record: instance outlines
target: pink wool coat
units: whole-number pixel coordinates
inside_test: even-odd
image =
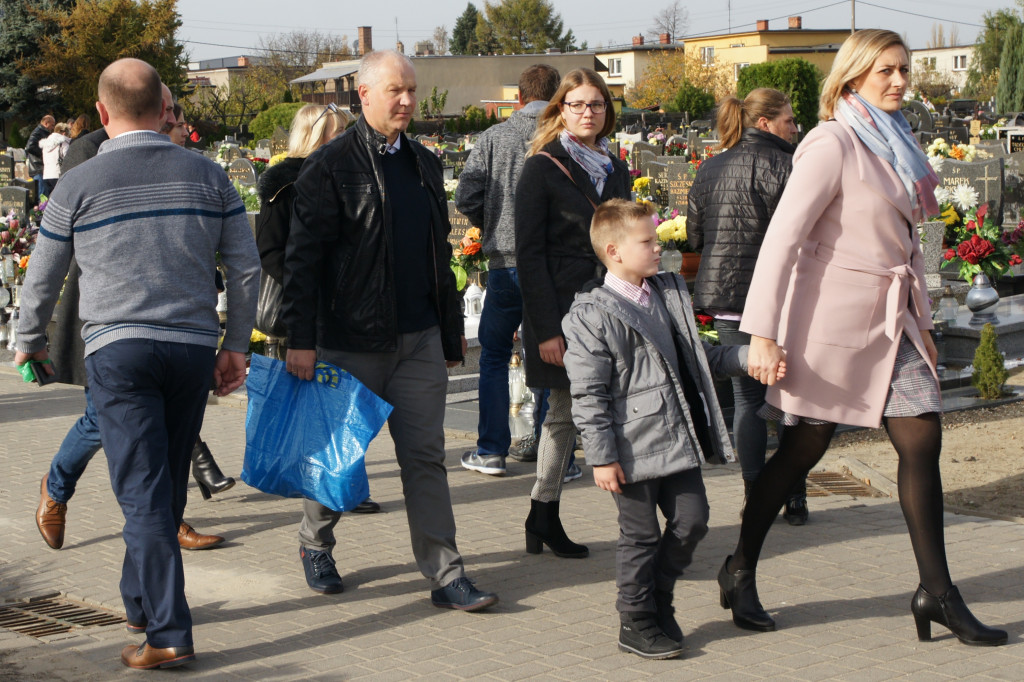
[[[922,255],[910,199],[891,165],[870,151],[846,122],[840,119],[819,124],[798,147],[791,176],[767,232],[760,251],[741,322],[741,331],[775,340],[786,351],[787,375],[767,391],[767,402],[787,412],[810,418],[867,427],[880,426],[900,338],[904,331],[927,361],[921,331],[932,329]]]

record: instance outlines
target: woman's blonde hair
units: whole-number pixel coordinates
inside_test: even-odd
[[[68,124],[64,122],[60,122],[55,125],[53,132],[65,135],[69,132],[70,128]]]
[[[567,93],[581,86],[588,85],[599,88],[606,103],[605,124],[598,133],[597,139],[605,137],[614,129],[616,119],[610,92],[603,79],[594,71],[588,68],[578,68],[566,74],[549,102],[547,107],[538,118],[537,129],[532,139],[528,157],[536,154],[547,144],[558,137],[565,127],[561,114],[562,101]]]
[[[717,107],[716,125],[720,138],[720,149],[728,149],[738,144],[745,128],[754,128],[761,117],[773,120],[783,114],[783,109],[792,102],[785,93],[769,88],[758,88],[751,91],[743,100],[730,96],[722,100]]]
[[[825,121],[833,119],[835,107],[850,83],[870,70],[881,53],[895,46],[901,47],[907,55],[909,64],[909,50],[901,37],[896,32],[880,29],[868,29],[855,32],[842,44],[835,58],[830,72],[823,84],[819,107],[819,119]]]
[[[325,131],[329,123],[333,123],[335,133],[343,131],[351,119],[345,112],[340,110],[332,112],[322,105],[308,104],[297,111],[290,126],[288,156],[292,158],[306,158],[322,145]]]

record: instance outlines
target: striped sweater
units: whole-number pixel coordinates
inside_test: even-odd
[[[23,289],[17,349],[30,353],[46,348],[45,330],[56,303],[73,254],[81,268],[79,313],[82,320],[86,355],[116,340],[138,338],[217,347],[219,334],[215,273],[217,252],[227,272],[229,315],[223,349],[246,352],[257,306],[260,263],[244,207],[223,170],[212,161],[171,143],[168,138],[151,131],[132,131],[102,144],[96,157],[66,173],[50,196]]]

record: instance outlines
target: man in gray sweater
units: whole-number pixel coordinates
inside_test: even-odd
[[[47,359],[45,329],[55,307],[73,253],[80,268],[80,304],[88,379],[108,463],[112,487],[124,514],[125,558],[120,586],[130,632],[146,632],[146,643],[122,650],[121,661],[132,668],[172,667],[194,659],[190,610],[185,599],[183,570],[177,534],[184,510],[190,453],[200,429],[211,379],[218,395],[227,395],[245,380],[244,356],[255,316],[260,264],[257,251],[240,198],[219,166],[174,144],[158,133],[163,122],[160,77],[150,65],[135,59],[119,59],[101,73],[97,109],[110,138],[93,161],[68,172],[50,198],[23,291],[16,364]],[[231,276],[230,315],[220,352],[214,276],[217,252]]]
[[[522,300],[516,272],[514,219],[515,192],[530,140],[535,131],[537,120],[558,88],[560,80],[559,72],[548,65],[536,64],[523,71],[519,80],[519,99],[524,106],[504,122],[490,128],[482,133],[461,174],[455,196],[456,207],[482,232],[482,251],[489,259],[487,295],[478,330],[481,352],[478,392],[479,412],[477,448],[461,457],[465,468],[493,475],[503,475],[506,470],[505,460],[510,448],[508,370],[515,332],[522,321]]]

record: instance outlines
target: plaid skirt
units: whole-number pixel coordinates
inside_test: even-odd
[[[901,338],[895,362],[889,390],[883,414],[884,417],[911,417],[932,412],[941,412],[941,397],[938,385],[927,362],[905,334]],[[768,421],[776,421],[787,426],[793,426],[801,421],[814,425],[822,425],[830,422],[800,416],[787,413],[767,402],[758,412],[758,416]]]

